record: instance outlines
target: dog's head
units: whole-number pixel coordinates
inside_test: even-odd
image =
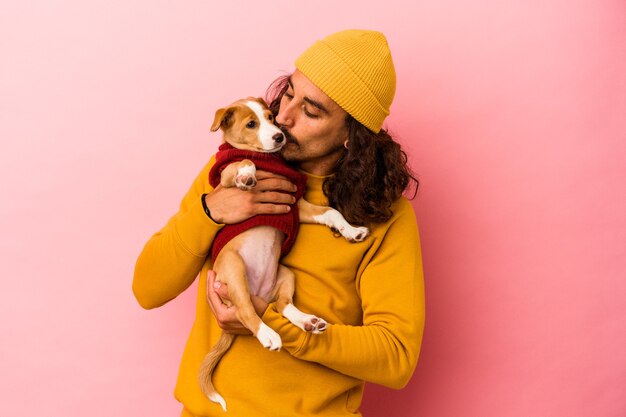
[[[286,142],[284,134],[274,123],[274,117],[263,99],[251,97],[239,100],[228,106],[217,110],[210,131],[216,131],[221,128],[223,132],[223,140],[236,148],[241,149],[269,153],[279,151]]]

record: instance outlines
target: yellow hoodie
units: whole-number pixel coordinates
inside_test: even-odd
[[[315,335],[301,331],[280,315],[271,303],[261,319],[282,336],[283,348],[278,352],[267,351],[253,336],[239,336],[219,364],[213,376],[214,385],[227,402],[228,414],[204,397],[198,383],[198,371],[203,358],[217,340],[221,332],[206,300],[206,275],[211,266],[208,256],[213,238],[222,226],[213,222],[204,212],[200,196],[212,190],[207,180],[214,158],[203,169],[182,201],[179,210],[160,231],[149,239],[137,261],[132,289],[141,306],[148,309],[158,307],[179,295],[199,276],[196,317],[184,351],[174,395],[186,408],[186,415],[243,417],[358,416],[365,381],[400,389],[408,383],[417,363],[424,324],[424,301],[422,264],[418,231],[412,207],[404,197],[392,205],[393,216],[387,223],[371,225],[371,236],[361,243],[349,243],[344,238],[335,236],[326,226],[301,224],[296,244],[282,262],[296,274],[295,305],[304,312],[314,314],[327,320],[330,326],[323,334]],[[305,199],[314,204],[328,204],[321,188],[324,178],[307,174],[308,180]]]

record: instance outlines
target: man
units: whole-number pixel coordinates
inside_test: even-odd
[[[213,374],[214,385],[227,401],[231,416],[358,416],[365,380],[399,389],[407,384],[417,363],[424,322],[423,281],[418,231],[411,205],[401,194],[413,179],[407,167],[405,154],[381,126],[388,113],[395,91],[395,72],[385,37],[376,31],[349,30],[334,34],[316,43],[296,60],[296,72],[276,83],[270,101],[276,120],[288,139],[281,154],[308,176],[305,199],[314,204],[328,204],[338,209],[352,224],[367,225],[372,233],[364,242],[351,244],[320,225],[302,225],[295,245],[282,262],[296,274],[295,304],[300,310],[323,318],[330,323],[325,333],[317,335],[302,332],[260,299],[254,304],[263,321],[280,334],[284,348],[278,352],[267,351],[252,337],[238,337]],[[289,210],[294,186],[285,179],[259,172],[257,186],[251,191],[210,187],[207,180],[213,158],[197,177],[175,216],[149,240],[137,261],[133,289],[140,304],[147,309],[157,307],[176,297],[200,275],[196,318],[182,360],[174,396],[184,404],[183,416],[217,416],[223,413],[219,405],[210,402],[201,393],[197,379],[200,364],[222,330],[246,335],[234,312],[220,302],[228,294],[212,271],[207,255],[214,237],[223,225],[240,222],[259,213],[277,213]]]

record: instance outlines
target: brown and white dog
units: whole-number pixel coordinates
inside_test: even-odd
[[[227,284],[229,299],[228,303],[236,306],[238,318],[245,327],[249,329],[265,348],[276,350],[281,349],[281,338],[276,332],[266,325],[256,313],[249,295],[254,294],[269,302],[276,300],[276,309],[290,321],[304,331],[322,333],[328,325],[323,319],[302,312],[292,305],[295,285],[293,272],[279,262],[286,234],[274,226],[256,225],[227,241],[219,251],[214,260],[213,268],[219,280]],[[287,141],[280,129],[274,125],[272,114],[262,98],[249,98],[240,100],[216,112],[211,131],[222,129],[224,142],[229,149],[257,152],[268,154],[278,152]],[[365,227],[355,227],[349,224],[339,212],[333,208],[314,205],[300,198],[297,203],[300,222],[322,224],[334,229],[351,242],[363,241],[370,231]],[[215,389],[212,383],[212,374],[218,362],[231,345],[235,336],[223,332],[218,342],[206,356],[201,366],[199,378],[203,393],[212,401],[220,404],[226,412],[226,401]],[[249,158],[225,165],[218,175],[219,184],[224,187],[236,187],[247,191],[256,185],[256,166]],[[295,239],[295,235],[287,238]],[[280,159],[276,154],[273,158]]]

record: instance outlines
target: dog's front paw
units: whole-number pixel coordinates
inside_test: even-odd
[[[242,190],[247,191],[256,186],[257,181],[254,175],[247,175],[243,174],[241,175],[237,175],[235,179],[235,184],[238,188]]]
[[[255,177],[256,171],[256,167],[252,162],[248,160],[243,160],[237,170],[235,178],[235,185],[240,189],[245,191],[249,190],[255,186],[257,182]]]
[[[366,239],[369,235],[369,229],[366,227],[355,227],[350,225],[346,225],[348,226],[338,228],[338,232],[345,238],[351,242],[361,242]]]
[[[262,345],[272,351],[280,350],[282,346],[282,342],[280,336],[273,330],[265,324],[262,321],[256,336]]]
[[[321,215],[315,216],[312,218],[319,223],[324,224],[331,228],[334,231],[339,233],[347,240],[351,242],[360,242],[364,240],[368,237],[370,232],[367,227],[359,227],[353,226],[349,223],[346,220],[340,212],[334,209],[329,209]]]

